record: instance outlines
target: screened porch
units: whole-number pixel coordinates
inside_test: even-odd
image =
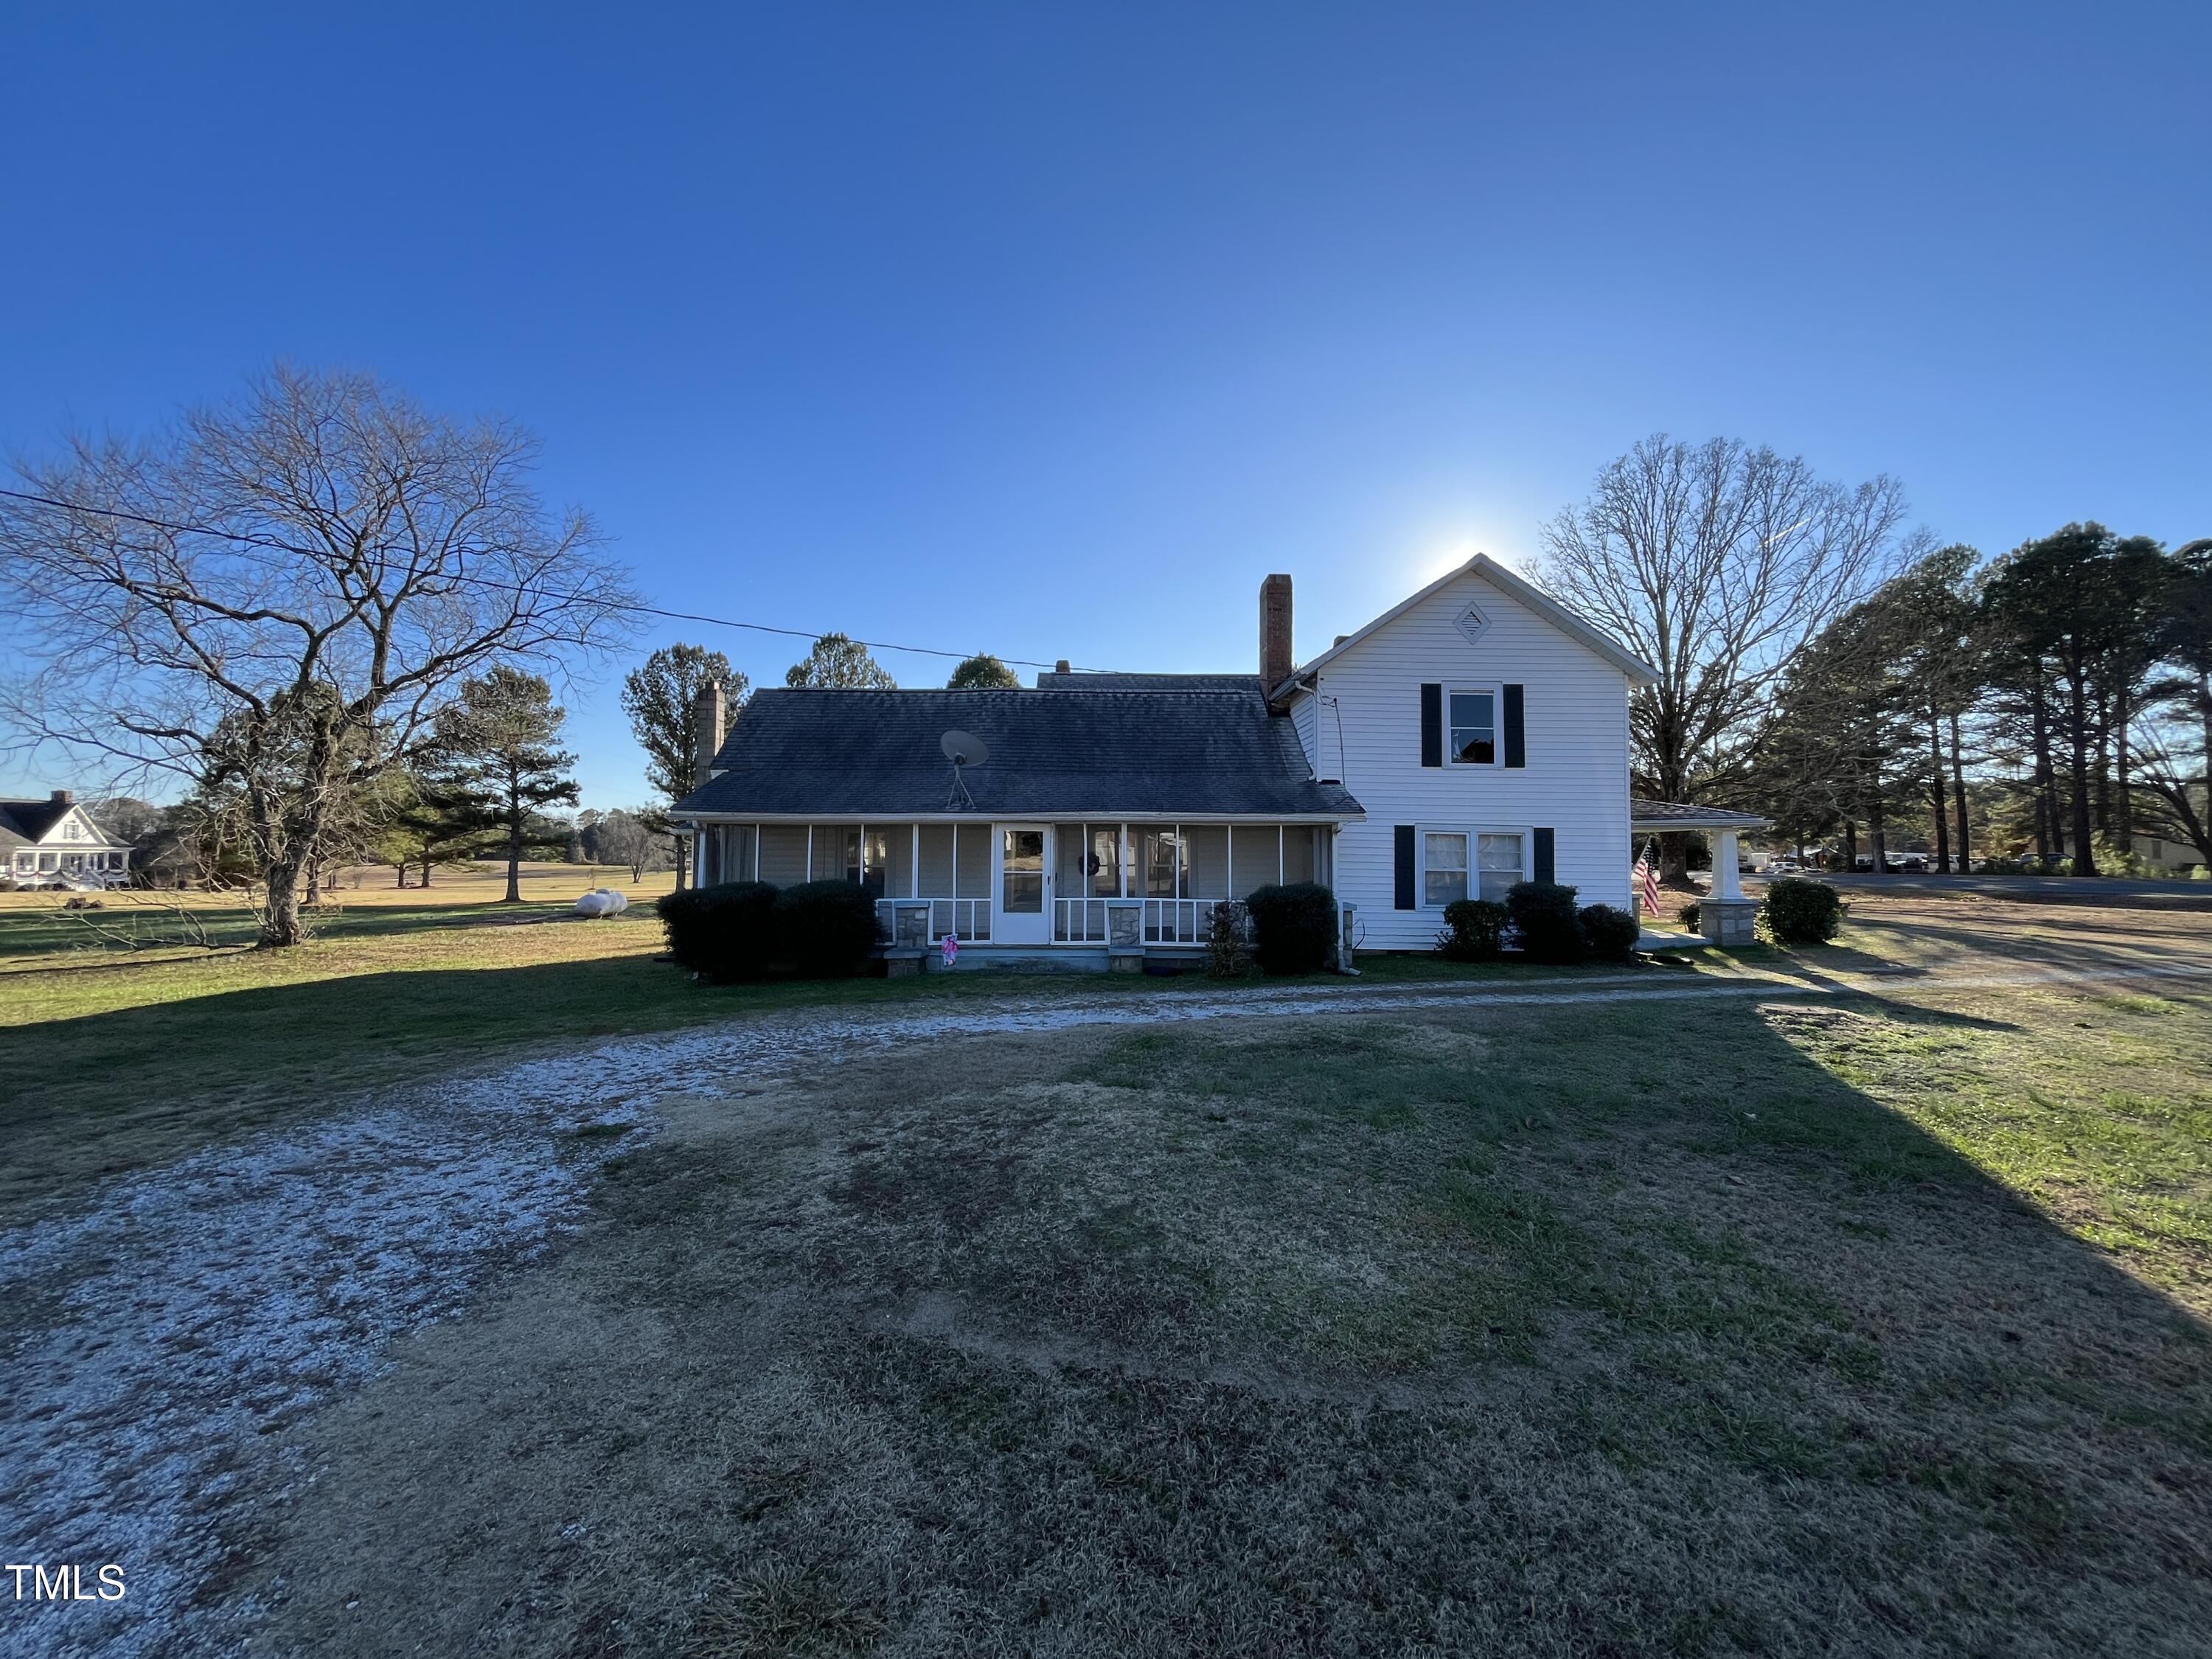
[[[1327,826],[1316,824],[1071,821],[1046,823],[702,823],[695,841],[696,874],[702,884],[756,879],[781,886],[810,880],[853,880],[877,896],[887,937],[902,941],[920,925],[933,941],[949,933],[963,943],[1101,946],[1128,944],[1130,933],[1147,945],[1193,945],[1204,941],[1212,906],[1279,882],[1328,881]]]

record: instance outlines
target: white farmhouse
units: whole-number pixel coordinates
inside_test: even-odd
[[[1498,898],[1521,880],[1575,885],[1582,902],[1630,908],[1633,837],[1655,830],[1717,830],[1724,880],[1704,908],[1708,931],[1727,941],[1748,932],[1750,908],[1735,890],[1735,833],[1755,817],[1631,799],[1629,699],[1653,672],[1623,646],[1480,554],[1302,665],[1292,659],[1291,578],[1271,574],[1261,586],[1257,675],[1040,674],[1034,689],[981,690],[766,690],[752,697],[726,734],[720,687],[699,700],[696,787],[671,812],[689,836],[698,882],[854,880],[874,894],[895,956],[953,935],[962,966],[1023,960],[1127,969],[1198,952],[1214,906],[1279,882],[1319,882],[1339,900],[1346,943],[1369,950],[1426,951],[1436,942],[1446,904],[1462,897]],[[954,769],[946,734],[982,751],[981,761]]]
[[[19,887],[91,889],[121,885],[128,882],[131,848],[111,840],[67,790],[56,790],[45,800],[0,799],[0,872]]]

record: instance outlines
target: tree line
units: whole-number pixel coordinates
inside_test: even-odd
[[[1748,782],[1751,794],[1785,834],[1801,842],[1838,836],[1855,856],[1862,825],[1878,869],[1898,824],[1923,825],[1935,867],[1966,869],[1977,854],[2082,875],[2130,867],[2140,835],[2185,843],[2212,865],[2212,821],[2207,815],[2207,757],[2212,747],[2212,541],[2196,540],[2170,552],[2155,540],[2075,523],[1989,561],[1965,544],[1936,549],[1890,578],[1821,632],[1781,684],[1772,736]]]
[[[1631,645],[1657,674],[1632,698],[1632,780],[1638,793],[1661,800],[1754,809],[1799,845],[1833,838],[1856,860],[1863,830],[1878,869],[1899,826],[1923,826],[1937,867],[1964,869],[1978,850],[2043,870],[2127,868],[2141,834],[2189,843],[2212,865],[2212,541],[2192,541],[2170,552],[2154,539],[2075,523],[1994,559],[1906,527],[1902,489],[1886,476],[1852,484],[1819,478],[1803,460],[1729,440],[1692,446],[1659,434],[1602,469],[1590,497],[1545,527],[1538,579],[1561,599]],[[1686,837],[1666,837],[1665,873],[1684,877]]]

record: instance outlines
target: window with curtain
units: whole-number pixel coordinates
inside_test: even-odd
[[[1479,897],[1503,903],[1510,888],[1526,878],[1525,837],[1516,833],[1485,833],[1479,835]]]
[[[1423,903],[1429,908],[1439,908],[1468,896],[1468,835],[1459,832],[1431,832],[1425,835]]]

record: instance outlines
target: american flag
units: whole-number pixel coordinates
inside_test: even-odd
[[[1646,856],[1639,856],[1634,868],[1634,878],[1645,913],[1655,916],[1660,914],[1660,890],[1656,868]]]

